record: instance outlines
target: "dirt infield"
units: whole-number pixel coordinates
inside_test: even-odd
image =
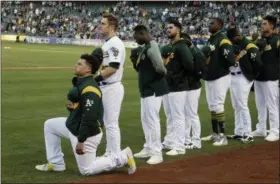
[[[250,148],[233,150],[226,152],[217,153],[213,155],[203,155],[183,160],[161,164],[154,166],[139,167],[135,175],[130,176],[125,172],[121,172],[96,176],[88,178],[84,180],[74,183],[279,183],[279,142],[274,143],[269,143],[248,147]]]

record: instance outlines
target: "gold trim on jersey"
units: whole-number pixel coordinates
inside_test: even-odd
[[[99,96],[100,99],[101,97],[102,96],[100,91],[96,88],[92,86],[87,86],[89,87],[84,88],[82,92],[82,95],[88,92],[92,92]]]
[[[229,41],[231,40],[225,39],[223,39],[220,43],[219,47],[220,45],[220,47],[225,44],[227,44],[231,45],[233,44]]]

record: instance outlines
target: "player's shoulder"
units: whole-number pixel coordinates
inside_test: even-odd
[[[219,36],[219,46],[221,46],[225,44],[232,45],[232,43],[226,35],[222,33],[220,33]]]
[[[115,36],[111,38],[108,42],[110,42],[110,45],[117,45],[124,46],[124,42],[117,36]]]

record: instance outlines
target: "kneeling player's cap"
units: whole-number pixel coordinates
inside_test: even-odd
[[[161,48],[161,53],[162,57],[167,58],[169,55],[170,57],[170,55],[172,51],[172,46],[170,45],[166,45]]]
[[[92,55],[98,58],[100,61],[101,63],[103,60],[103,53],[102,48],[97,48],[92,52],[91,56]]]

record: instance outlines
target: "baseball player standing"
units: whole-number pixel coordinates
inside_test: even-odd
[[[213,134],[206,137],[204,137],[200,140],[207,141],[214,140],[213,146],[221,146],[229,144],[225,135],[225,118],[224,105],[227,92],[231,82],[231,78],[229,70],[229,67],[234,65],[234,55],[231,43],[225,35],[221,33],[223,26],[223,21],[219,18],[214,18],[210,24],[209,30],[212,35],[209,39],[206,47],[210,48],[210,57],[206,61],[206,71],[204,76],[206,88],[206,97],[209,109],[211,111],[212,127]]]
[[[241,35],[241,34],[237,28],[227,29],[227,35],[230,40],[234,44],[235,52],[235,65],[230,68],[231,74],[232,75],[230,88],[232,105],[234,109],[235,113],[234,115],[235,119],[235,124],[234,135],[228,137],[236,140],[240,140],[244,143],[249,143],[254,141],[252,134],[252,128],[250,112],[248,106],[248,97],[254,80],[259,73],[262,66],[259,50],[257,46],[249,41],[246,37]]]
[[[185,42],[185,43],[189,48],[193,56],[194,60],[194,70],[192,73],[188,73],[188,76],[189,90],[187,90],[185,110],[185,147],[186,149],[190,149],[201,148],[201,142],[200,138],[201,132],[201,125],[200,120],[198,114],[198,108],[199,100],[201,92],[201,84],[200,79],[201,79],[204,72],[205,61],[205,57],[201,51],[193,44],[192,43],[191,37],[187,34],[185,33],[181,33],[181,37]]]
[[[181,154],[185,154],[185,148],[184,144],[185,140],[185,115],[186,95],[188,88],[189,90],[188,78],[187,74],[193,72],[193,57],[188,47],[180,37],[182,26],[178,21],[172,20],[168,22],[167,29],[167,33],[169,38],[171,39],[172,49],[169,60],[168,59],[166,63],[167,73],[167,81],[169,89],[169,94],[164,96],[163,101],[164,108],[167,119],[167,126],[172,130],[166,132],[170,134],[166,134],[163,144],[164,148],[172,149],[166,153],[166,155],[173,156]]]
[[[266,130],[267,108],[269,113],[269,118],[270,130],[269,135],[264,139],[267,141],[275,141],[279,140],[279,87],[278,89],[280,54],[280,43],[278,35],[274,34],[274,30],[276,27],[277,18],[269,15],[263,19],[261,27],[262,29],[262,36],[266,43],[263,49],[261,49],[261,58],[263,63],[263,67],[260,73],[257,77],[255,83],[255,93],[256,105],[258,112],[258,122],[256,126],[256,131],[253,132],[253,136],[266,136]]]
[[[136,41],[139,45],[144,45],[141,48],[138,58],[136,61],[135,68],[138,73],[138,79],[139,89],[141,96],[141,118],[142,126],[144,133],[145,137],[145,141],[144,148],[138,153],[133,156],[136,158],[151,158],[146,162],[149,164],[157,164],[163,161],[162,153],[161,134],[159,113],[162,101],[162,96],[168,93],[168,88],[165,76],[167,72],[162,59],[160,51],[158,45],[155,41],[150,38],[148,30],[145,26],[139,25],[134,28],[134,37]]]
[[[103,54],[103,60],[101,68],[99,75],[95,78],[98,83],[103,94],[104,116],[104,123],[106,131],[106,151],[104,155],[114,154],[118,153],[121,149],[121,138],[119,126],[119,117],[122,103],[124,95],[124,88],[121,82],[123,74],[123,68],[125,60],[125,48],[124,44],[116,35],[116,31],[118,27],[118,23],[117,18],[110,14],[104,14],[101,23],[100,27],[101,31],[106,39],[104,45],[102,46]]]
[[[96,151],[101,141],[103,133],[101,127],[103,123],[103,113],[102,94],[96,82],[93,78],[93,74],[95,74],[98,69],[101,62],[98,58],[90,55],[82,55],[80,59],[75,66],[75,75],[77,76],[72,79],[73,86],[69,91],[67,96],[68,100],[67,107],[69,114],[68,118],[60,117],[47,120],[44,125],[44,131],[46,152],[48,163],[35,166],[36,169],[40,171],[64,171],[66,168],[61,147],[61,136],[70,139],[79,170],[82,175],[94,175],[105,171],[109,171],[122,166],[127,165],[129,166],[128,171],[129,174],[133,174],[136,170],[136,166],[131,149],[128,147],[119,153],[105,157],[96,158]]]

